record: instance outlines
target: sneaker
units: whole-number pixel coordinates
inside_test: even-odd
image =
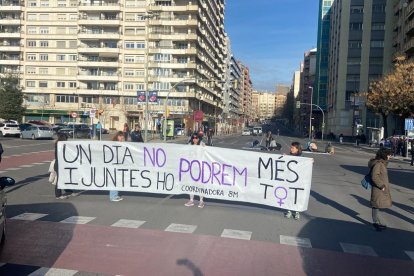
[[[295,212],[293,216],[294,219],[297,220],[300,218],[300,213],[299,212]]]
[[[285,215],[286,218],[292,218],[292,213],[290,210],[286,212]]]
[[[198,205],[198,208],[204,208],[205,204],[203,201],[200,201]]]
[[[194,201],[193,200],[189,200],[186,204],[185,202],[185,206],[189,207],[194,206]]]
[[[123,198],[118,196],[119,197],[116,197],[112,199],[110,199],[110,201],[117,202],[123,200]]]
[[[66,199],[69,197],[65,195],[61,195],[61,196],[55,198],[58,199]]]

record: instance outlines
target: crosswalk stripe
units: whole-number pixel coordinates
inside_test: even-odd
[[[221,235],[221,237],[237,239],[250,240],[252,235],[252,232],[248,231],[235,230],[231,229],[224,229]]]
[[[72,216],[70,217],[65,219],[59,222],[63,223],[80,224],[86,224],[91,221],[95,219],[96,217],[77,216],[76,216]]]
[[[414,261],[414,251],[404,251],[409,257],[410,259]]]
[[[280,243],[283,244],[288,245],[301,247],[312,248],[311,242],[310,239],[307,238],[297,237],[288,236],[280,235]]]
[[[364,245],[355,244],[347,243],[343,243],[341,242],[340,244],[344,252],[348,253],[364,255],[373,256],[378,256],[377,254],[372,247]]]
[[[176,224],[172,223],[165,229],[165,231],[170,232],[188,233],[192,233],[196,230],[197,226],[195,225],[194,225]]]
[[[50,268],[42,267],[27,276],[72,276],[78,273],[78,271],[74,270],[62,269],[54,268]]]
[[[10,219],[23,220],[33,221],[41,218],[47,216],[47,214],[37,213],[23,213],[21,214],[13,217]]]
[[[20,168],[8,168],[4,170],[8,171],[14,171],[22,169]]]
[[[117,227],[134,228],[138,228],[143,225],[146,221],[134,220],[121,219],[115,223],[111,225]]]
[[[45,163],[41,162],[38,162],[34,163],[31,164],[35,165],[43,165]]]
[[[21,168],[27,168],[35,166],[32,164],[30,165],[24,165],[18,166]]]

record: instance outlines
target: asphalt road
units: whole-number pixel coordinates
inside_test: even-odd
[[[314,160],[311,197],[308,211],[301,213],[300,220],[286,219],[281,209],[251,204],[206,199],[206,208],[184,207],[187,195],[173,196],[133,193],[123,193],[124,201],[110,203],[107,192],[83,192],[78,196],[62,200],[55,199],[53,186],[47,182],[49,161],[53,159],[53,141],[37,141],[2,138],[1,142],[5,152],[0,168],[0,174],[14,177],[17,181],[16,185],[7,189],[8,238],[0,256],[0,262],[9,264],[0,267],[0,273],[32,268],[51,267],[73,270],[80,275],[78,271],[98,273],[104,275],[135,275],[132,271],[125,270],[125,264],[118,260],[114,263],[107,260],[108,268],[100,257],[98,245],[95,249],[96,259],[89,255],[88,263],[84,265],[81,260],[68,258],[68,250],[73,250],[71,254],[80,254],[82,245],[113,229],[113,223],[124,223],[127,229],[134,228],[134,232],[120,233],[129,238],[130,242],[146,240],[148,244],[139,243],[138,247],[148,254],[154,254],[167,248],[173,252],[184,252],[195,257],[175,266],[184,266],[187,270],[159,270],[167,260],[145,260],[139,267],[148,273],[160,273],[164,275],[248,275],[276,275],[275,270],[284,269],[285,275],[328,275],[339,268],[328,262],[333,257],[344,270],[336,275],[389,275],[397,272],[401,275],[414,275],[414,194],[413,169],[406,160],[391,160],[389,170],[394,206],[382,213],[389,230],[377,232],[371,227],[371,210],[369,206],[369,192],[363,189],[359,183],[363,176],[368,172],[367,161],[374,156],[374,151],[347,145],[335,145],[335,154],[313,153],[303,153]],[[235,270],[236,265],[240,268],[247,262],[239,250],[257,252],[249,258],[260,257],[268,245],[285,254],[270,256],[269,263],[265,262],[254,270]],[[258,137],[233,135],[214,138],[214,146],[242,150]],[[218,260],[197,259],[198,254],[208,254],[197,248],[205,248],[208,239],[208,244],[226,245],[219,254],[235,254],[227,257],[226,270],[217,266]],[[25,255],[13,253],[28,246],[42,250],[53,248],[49,262],[38,260],[29,254],[40,254],[34,249]],[[47,233],[44,229],[46,223],[49,230],[56,229],[70,237],[60,248],[47,246],[37,240],[54,241],[49,235],[60,241],[65,240],[54,233]],[[174,249],[170,243],[179,240],[181,236],[174,236],[175,231],[191,232],[188,241],[193,249],[182,249],[183,243],[177,243]],[[379,260],[393,267],[397,265],[403,271],[369,270],[370,263],[375,264]],[[282,146],[281,153],[287,153],[291,142],[298,138],[280,136],[275,138]],[[87,223],[63,227],[60,222],[74,216],[86,217],[77,219]],[[320,264],[313,259],[315,253],[324,255]],[[185,143],[185,137],[168,142]],[[271,259],[282,267],[271,267]],[[81,252],[95,248],[93,244]],[[33,217],[24,213],[42,214]],[[30,237],[30,228],[37,238]],[[109,237],[106,241],[95,241],[111,244]],[[300,265],[291,267],[296,259]],[[165,240],[164,244],[157,244],[158,240]],[[128,236],[138,233],[146,236]],[[246,162],[248,162],[248,150],[246,150]],[[82,240],[86,236],[90,237],[88,241]],[[76,231],[95,234],[80,234]],[[16,268],[9,263],[19,264]],[[225,239],[229,234],[233,239]],[[319,143],[319,148],[325,147]]]

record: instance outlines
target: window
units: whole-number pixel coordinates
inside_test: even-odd
[[[36,41],[30,40],[27,41],[27,46],[30,47],[36,47]]]
[[[135,97],[124,97],[124,104],[127,105],[137,105],[137,98]]]
[[[145,61],[145,56],[143,55],[137,55],[139,56],[135,56],[135,61],[138,63],[144,63]]]
[[[171,55],[169,54],[155,54],[154,57],[154,61],[157,62],[163,62],[167,63],[171,61]]]
[[[59,53],[56,57],[56,60],[59,61],[65,61],[66,57],[65,55],[59,55]]]
[[[35,87],[36,82],[34,81],[26,81],[26,87]]]
[[[36,67],[26,67],[26,70],[27,74],[36,74]]]
[[[371,48],[383,48],[384,46],[384,41],[371,41]]]
[[[78,15],[76,14],[69,14],[69,20],[72,21],[77,21],[78,19]]]
[[[76,82],[69,82],[68,84],[69,88],[76,88],[77,86],[76,87]]]
[[[29,7],[36,7],[37,5],[36,0],[33,0],[29,1]]]
[[[56,102],[67,103],[77,103],[78,101],[78,96],[74,95],[64,95],[60,94],[62,95],[56,95]]]
[[[145,71],[143,70],[136,70],[135,73],[136,76],[145,76]]]
[[[40,41],[40,47],[49,47],[49,42],[47,41]]]
[[[41,27],[40,30],[40,34],[49,34],[49,28],[47,27]]]
[[[351,48],[361,48],[362,46],[362,41],[349,41],[348,43],[348,47]]]
[[[39,81],[39,87],[42,88],[47,88],[48,86],[48,85],[47,81]]]
[[[376,31],[379,30],[385,30],[385,26],[384,23],[372,23],[372,30]]]
[[[362,7],[364,6],[352,6],[350,7],[350,11],[351,15],[353,13],[363,13],[364,8]]]
[[[27,60],[32,61],[36,60],[36,54],[27,54]]]
[[[103,100],[104,104],[108,104],[119,103],[119,97],[104,97]]]
[[[170,83],[158,82],[154,82],[153,87],[156,90],[169,90],[170,88]]]
[[[124,89],[127,90],[133,90],[134,85],[131,83],[124,83]]]
[[[135,60],[134,56],[130,56],[126,55],[125,58],[125,63],[134,63],[135,61]]]
[[[66,0],[58,0],[58,7],[66,7]]]
[[[361,23],[350,23],[350,30],[362,30],[363,24]]]
[[[42,75],[48,75],[48,68],[39,68],[39,74]]]
[[[48,7],[49,5],[49,1],[47,0],[41,0],[40,2],[40,6],[43,7]]]
[[[133,77],[134,75],[134,70],[126,69],[125,68],[124,75],[126,77]]]
[[[373,13],[385,13],[385,5],[373,5],[372,8]]]
[[[35,27],[29,27],[31,26],[27,27],[27,33],[30,34],[37,34],[37,28]]]
[[[89,96],[84,96],[83,98],[83,102],[88,103],[98,103],[98,99],[97,97]]]
[[[125,42],[125,48],[128,49],[133,49],[135,47],[135,43],[133,42]]]
[[[136,86],[136,90],[140,90],[140,91],[144,90],[145,86],[145,84],[143,83],[137,83]]]
[[[65,86],[65,82],[56,82],[56,87],[60,88],[64,88]]]
[[[140,41],[136,43],[137,48],[140,49],[144,49],[145,47],[145,42],[141,41]]]
[[[69,55],[69,60],[72,61],[76,61],[77,59],[77,55]]]
[[[48,54],[40,54],[39,56],[39,60],[44,61],[48,61]]]

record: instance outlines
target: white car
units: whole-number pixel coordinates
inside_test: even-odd
[[[22,131],[20,137],[23,139],[33,139],[31,140],[40,139],[53,139],[53,133],[54,135],[53,129],[46,126],[42,126],[32,125]]]
[[[18,124],[5,122],[1,122],[3,123],[0,123],[0,137],[5,136],[14,136],[19,137],[21,133],[20,129]]]
[[[251,129],[247,128],[245,128],[244,130],[243,128],[242,135],[243,136],[250,136],[252,133]]]

